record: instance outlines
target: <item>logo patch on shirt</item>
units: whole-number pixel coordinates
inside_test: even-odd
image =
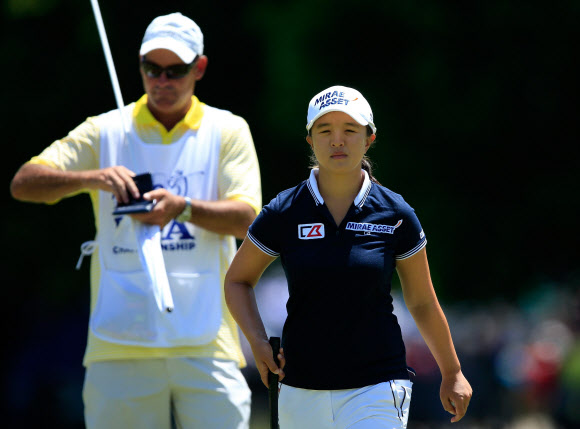
[[[298,238],[304,240],[317,239],[324,238],[325,234],[324,224],[320,223],[313,224],[298,224]]]
[[[360,232],[367,233],[381,233],[394,234],[396,228],[398,228],[404,220],[400,219],[395,226],[378,224],[364,223],[348,222],[345,229]]]

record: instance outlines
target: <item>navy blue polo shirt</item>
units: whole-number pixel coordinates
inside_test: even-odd
[[[337,226],[318,190],[315,168],[307,180],[295,187],[281,192],[262,210],[249,229],[248,238],[263,251],[272,256],[280,256],[287,279],[289,291],[287,306],[288,315],[283,328],[282,343],[286,359],[284,384],[304,389],[331,390],[357,388],[394,379],[408,379],[404,345],[399,324],[393,312],[391,285],[396,260],[408,258],[422,249],[427,243],[416,214],[400,195],[370,181],[366,172],[363,185],[343,221]]]

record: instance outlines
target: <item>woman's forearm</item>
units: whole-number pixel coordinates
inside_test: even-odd
[[[443,377],[453,375],[460,371],[461,367],[455,350],[447,321],[445,316],[438,302],[435,300],[409,309],[422,336],[435,359]]]
[[[225,287],[224,286],[226,303],[234,319],[240,327],[251,346],[256,342],[264,341],[268,342],[268,337],[262,320],[259,312],[253,287],[247,284],[230,281],[226,278]]]

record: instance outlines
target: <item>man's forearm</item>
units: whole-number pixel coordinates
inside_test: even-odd
[[[14,198],[21,201],[42,203],[53,202],[73,193],[77,192],[84,188],[90,179],[90,172],[64,172],[44,165],[28,164],[24,164],[16,174],[11,183],[11,193]]]
[[[218,234],[234,235],[237,238],[242,239],[245,237],[248,228],[256,216],[254,211],[248,203],[233,200],[219,201],[212,201],[192,200],[192,211],[191,222],[198,226]]]

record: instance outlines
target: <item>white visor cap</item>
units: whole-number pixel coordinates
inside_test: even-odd
[[[376,133],[376,126],[374,125],[373,114],[370,105],[360,92],[352,88],[341,86],[332,86],[314,96],[310,102],[308,108],[306,129],[309,131],[316,120],[327,113],[335,111],[340,111],[349,115],[359,124],[365,126],[369,125],[372,129],[373,133]]]
[[[150,23],[145,32],[140,51],[140,55],[144,55],[156,49],[166,49],[175,53],[186,64],[192,63],[196,56],[203,54],[203,35],[199,27],[194,21],[177,12],[171,14],[157,17]]]

